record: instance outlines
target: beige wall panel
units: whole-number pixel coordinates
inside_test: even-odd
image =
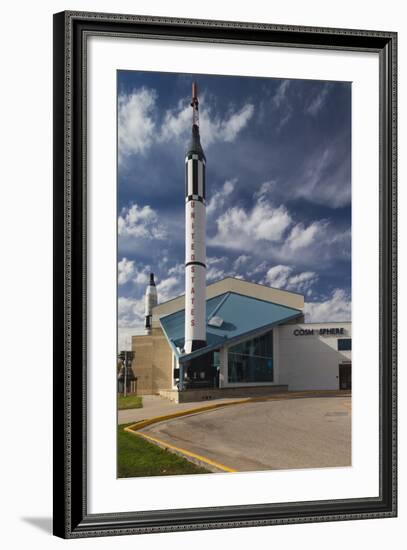
[[[132,349],[135,353],[135,357],[133,361],[132,367],[134,374],[137,378],[137,393],[140,395],[153,394],[153,368],[152,364],[153,352],[153,338],[149,335],[142,336],[133,336],[132,341]]]
[[[207,299],[217,296],[226,292],[234,292],[255,298],[302,310],[304,307],[304,299],[303,295],[294,293],[249,282],[229,277],[214,283],[207,286]],[[153,327],[159,327],[159,318],[184,309],[184,294],[182,296],[156,306],[153,310]]]
[[[161,328],[153,328],[152,341],[153,339],[153,353],[152,357],[153,379],[153,383],[152,387],[153,393],[159,393],[160,390],[165,389],[172,389],[172,351],[164,334]]]

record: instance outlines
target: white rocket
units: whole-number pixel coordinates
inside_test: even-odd
[[[152,328],[152,310],[157,304],[157,291],[154,279],[154,274],[150,272],[150,280],[146,290],[145,297],[145,334],[151,334]]]
[[[206,159],[200,142],[198,100],[197,86],[195,81],[192,85],[192,137],[185,158],[185,218],[186,236],[185,243],[186,247],[185,262],[185,338],[184,349],[185,353],[189,353],[206,345],[206,213],[205,190],[205,169]]]

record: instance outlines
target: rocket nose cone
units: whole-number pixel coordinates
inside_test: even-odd
[[[155,286],[154,275],[154,273],[150,273],[150,286]]]

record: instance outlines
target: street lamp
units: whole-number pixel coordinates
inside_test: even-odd
[[[125,398],[127,394],[127,384],[128,380],[135,380],[134,373],[130,368],[130,373],[128,370],[134,358],[134,351],[122,351],[118,354],[118,358],[122,363],[122,367],[118,375],[118,380],[123,380],[123,394]]]

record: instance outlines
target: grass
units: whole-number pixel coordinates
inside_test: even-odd
[[[127,424],[118,426],[118,478],[130,477],[151,476],[178,475],[183,474],[198,474],[209,473],[207,469],[202,468],[183,458],[146,441],[141,437],[124,431],[124,428],[131,424]]]
[[[128,395],[126,396],[118,396],[118,409],[120,410],[129,409],[133,409],[142,408],[143,406],[142,398],[141,396],[133,395]]]

